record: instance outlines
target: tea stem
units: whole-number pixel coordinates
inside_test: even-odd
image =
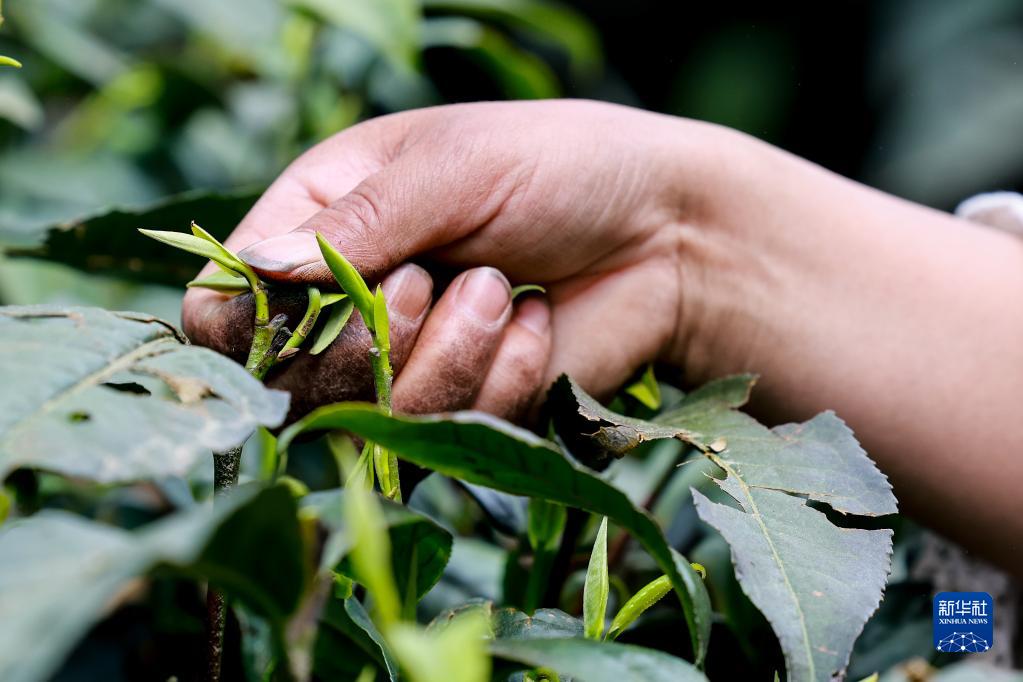
[[[253,337],[245,367],[253,377],[261,381],[277,360],[278,354],[288,341],[291,335],[284,327],[288,317],[279,315],[270,320],[266,286],[256,278],[251,278],[249,282],[253,294],[255,306]],[[224,636],[227,612],[226,596],[220,591],[209,587],[207,593],[207,660],[206,681],[219,682],[221,675]],[[220,453],[214,453],[214,494],[215,500],[238,484],[242,446]]]
[[[392,413],[391,394],[392,390],[393,374],[386,343],[380,343],[378,332],[373,330],[374,346],[371,350],[370,354],[373,371],[377,404],[388,416]],[[388,498],[401,503],[401,491],[397,457],[393,452],[374,444],[374,461],[381,492]]]

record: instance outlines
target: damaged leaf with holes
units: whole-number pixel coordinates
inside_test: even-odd
[[[153,317],[132,313],[117,313],[89,308],[60,309],[44,306],[0,308],[0,335],[5,341],[5,353],[0,356],[0,370],[7,387],[0,395],[0,477],[22,467],[51,471],[107,483],[186,474],[203,455],[241,445],[257,426],[276,427],[287,413],[288,395],[264,387],[234,362],[207,349],[189,345],[171,325]]]

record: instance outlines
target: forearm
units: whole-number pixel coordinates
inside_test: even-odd
[[[693,382],[740,370],[754,370],[763,376],[752,409],[772,422],[802,419],[822,409],[833,409],[849,423],[874,459],[891,478],[904,510],[1023,573],[1023,419],[1019,413],[1023,388],[1023,248],[1016,238],[864,188],[767,146],[744,139],[707,172],[722,174],[713,184],[722,190],[695,224],[682,224],[683,324],[673,352]]]

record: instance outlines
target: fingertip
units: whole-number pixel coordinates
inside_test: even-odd
[[[549,305],[544,297],[532,296],[518,304],[513,322],[522,326],[537,336],[546,339],[550,333],[550,323],[551,313]]]

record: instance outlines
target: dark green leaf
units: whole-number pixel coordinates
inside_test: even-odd
[[[436,629],[446,627],[451,621],[468,612],[479,612],[489,621],[491,630],[491,636],[496,639],[525,639],[583,637],[583,624],[581,620],[571,616],[558,609],[537,609],[532,616],[513,608],[495,608],[492,601],[476,601],[459,606],[440,614],[429,624],[428,629]]]
[[[618,457],[646,441],[668,438],[677,438],[684,441],[689,440],[690,434],[683,428],[667,424],[661,424],[620,415],[604,407],[565,375],[561,375],[552,387],[548,395],[548,406],[558,434],[564,439],[573,454],[589,465],[599,468],[606,466],[607,457]]]
[[[9,255],[35,257],[63,263],[82,270],[139,281],[182,286],[192,279],[200,265],[193,256],[170,249],[138,233],[138,228],[143,227],[165,230],[181,230],[193,220],[201,220],[217,238],[223,238],[238,224],[258,197],[261,192],[246,190],[232,193],[191,192],[166,198],[156,204],[138,209],[116,208],[42,229],[29,235],[7,233],[0,235],[0,241],[9,247],[6,251]]]
[[[523,663],[532,667],[545,667],[584,682],[622,682],[626,680],[642,680],[646,682],[705,682],[705,676],[692,664],[662,652],[636,646],[582,639],[538,639],[516,640],[505,639],[492,642],[489,649],[494,656]]]
[[[680,407],[658,421],[688,430],[692,438],[727,475],[716,483],[739,504],[739,509],[713,502],[693,490],[700,518],[719,530],[730,544],[737,577],[744,591],[770,622],[781,643],[791,680],[825,680],[845,669],[854,641],[881,599],[890,563],[891,531],[838,528],[794,494],[822,502],[843,513],[877,516],[894,513],[898,508],[887,479],[877,470],[845,424],[830,411],[801,424],[789,424],[770,429],[732,408],[746,399],[752,379],[735,378],[713,383],[687,397]]]
[[[212,512],[204,507],[181,513],[134,533],[59,511],[48,511],[5,525],[0,531],[0,620],[0,678],[8,682],[32,682],[49,677],[91,625],[104,617],[130,582],[161,566],[210,580],[261,611],[283,619],[297,603],[303,582],[300,542],[294,504],[290,494],[281,488],[243,489],[223,498]]]
[[[530,498],[528,506],[528,517],[527,536],[531,546],[535,552],[544,551],[551,551],[556,550],[565,526],[567,515],[565,507],[559,504],[536,498]]]
[[[687,561],[668,547],[659,528],[647,513],[633,506],[625,495],[565,456],[552,444],[527,431],[482,413],[465,412],[439,417],[386,416],[369,404],[343,403],[319,409],[287,429],[281,436],[279,446],[284,449],[299,432],[326,429],[346,429],[391,449],[404,459],[447,475],[515,494],[539,497],[606,516],[638,539],[673,583],[684,609],[696,658],[701,662],[705,654],[710,626],[710,606],[705,586]]]
[[[600,42],[596,31],[582,15],[564,6],[538,0],[425,0],[423,5],[427,10],[452,12],[476,17],[524,32],[541,42],[551,44],[562,49],[568,54],[575,74],[583,77],[594,74],[601,66]]]
[[[0,477],[19,467],[33,467],[106,482],[184,475],[209,450],[222,451],[241,444],[258,425],[277,427],[287,413],[288,395],[265,388],[234,362],[209,350],[188,345],[172,326],[148,315],[111,312],[94,308],[0,307],[0,336],[4,339],[6,352],[0,356],[0,376],[4,377],[5,389],[0,396]]]
[[[399,679],[399,668],[393,654],[361,603],[353,597],[346,599],[331,598],[321,617],[321,624],[316,640],[314,652],[315,661],[314,668],[318,679],[349,682],[358,674],[367,662],[372,661],[378,666],[387,670],[389,678],[393,681]]]

